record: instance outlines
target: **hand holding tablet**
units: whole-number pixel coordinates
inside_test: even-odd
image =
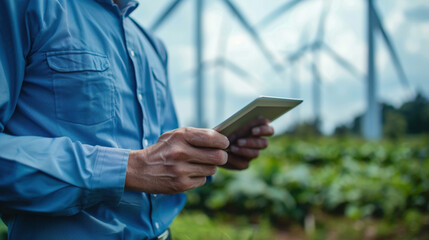
[[[237,112],[213,129],[228,137],[231,142],[233,142],[238,139],[245,136],[249,136],[252,128],[259,125],[265,124],[267,120],[271,122],[278,118],[298,105],[303,102],[301,101],[303,100],[262,96],[254,100]]]

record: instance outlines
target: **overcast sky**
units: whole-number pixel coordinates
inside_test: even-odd
[[[208,127],[213,127],[234,112],[259,95],[264,95],[300,98],[304,99],[304,103],[297,109],[276,121],[274,125],[278,131],[283,131],[292,124],[313,119],[312,92],[313,77],[310,65],[314,55],[310,52],[292,65],[285,63],[286,70],[283,75],[276,74],[272,67],[244,29],[221,0],[206,0],[204,12],[204,60],[208,62],[222,56],[248,72],[249,77],[243,79],[232,72],[219,67],[211,67],[205,70],[205,87],[206,104],[205,120]],[[415,96],[417,90],[429,97],[429,0],[375,0],[377,9],[396,49],[412,87],[408,89],[402,86],[380,34],[377,35],[377,65],[378,99],[397,106]],[[169,76],[181,126],[192,126],[195,122],[194,86],[195,56],[194,40],[195,18],[195,0],[183,0],[183,2],[155,33],[166,44],[169,54]],[[350,122],[354,117],[365,110],[366,102],[366,80],[361,76],[355,76],[344,70],[325,51],[320,51],[320,62],[319,67],[322,79],[321,94],[322,127],[325,133],[331,133],[336,125]],[[366,0],[332,0],[325,26],[325,43],[353,65],[362,75],[366,74],[367,39],[366,28]],[[265,44],[277,60],[284,63],[283,59],[294,52],[303,44],[314,42],[321,12],[327,0],[309,0],[302,3],[267,26],[258,30]],[[290,0],[230,0],[240,9],[251,25],[255,26],[267,15]],[[140,7],[133,13],[133,17],[145,27],[149,27],[160,13],[173,0],[140,0]],[[224,114],[219,114],[216,110],[216,88],[220,82],[224,84],[226,104]]]

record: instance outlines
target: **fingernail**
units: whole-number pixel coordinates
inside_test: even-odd
[[[246,145],[247,141],[246,139],[239,139],[237,143],[238,143],[239,146],[242,146]]]
[[[231,146],[231,148],[230,148],[232,152],[238,152],[239,150],[240,149],[236,146]]]
[[[230,142],[228,138],[226,136],[225,138],[226,140],[225,141],[226,147],[224,148],[227,148],[230,144]]]
[[[260,128],[256,127],[258,128],[254,128],[252,129],[252,133],[253,135],[257,135],[261,132]]]

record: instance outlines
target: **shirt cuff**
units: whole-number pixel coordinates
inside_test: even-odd
[[[126,171],[127,167],[129,154],[130,150],[126,149],[113,148],[97,146],[99,151],[94,169],[94,173],[90,193],[88,199],[87,206],[90,206],[99,202],[103,202],[113,204],[117,204],[120,200],[124,191]]]

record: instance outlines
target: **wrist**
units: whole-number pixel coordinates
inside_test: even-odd
[[[141,153],[142,149],[137,151],[130,151],[128,159],[128,162],[126,170],[125,183],[125,190],[139,190],[139,184],[138,175],[139,177],[138,170],[138,164],[140,160],[139,160]]]

